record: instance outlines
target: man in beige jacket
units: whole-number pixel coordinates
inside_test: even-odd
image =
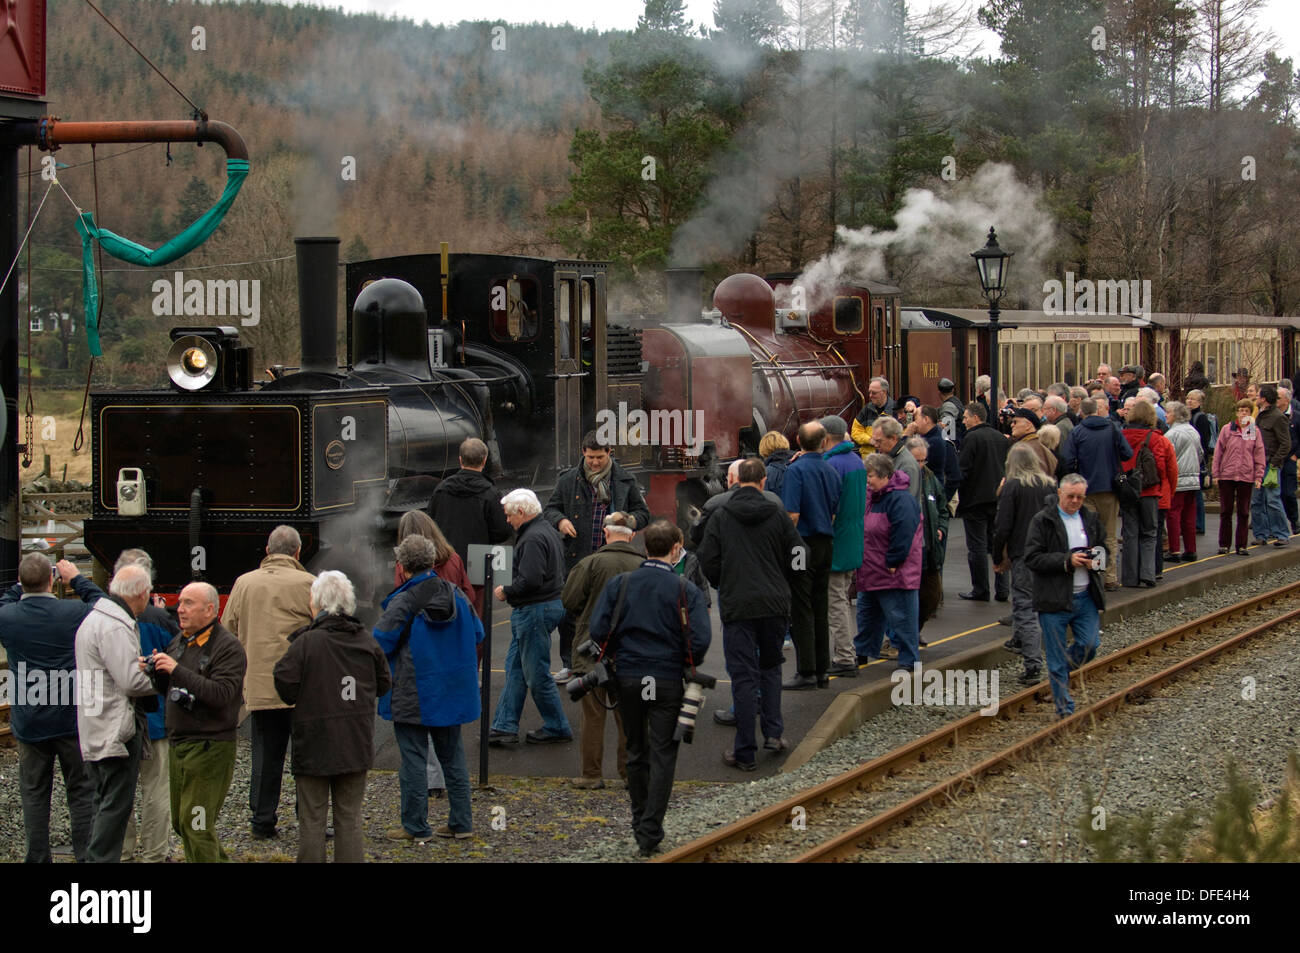
[[[310,593],[315,577],[300,564],[301,540],[295,528],[282,525],[271,531],[265,557],[257,570],[238,576],[222,614],[222,624],[240,640],[248,659],[244,685],[244,704],[251,714],[252,758],[250,792],[251,830],[254,839],[269,839],[277,835],[276,827],[285,757],[292,726],[292,710],[277,696],[272,671],[288,648],[288,635],[311,622]]]

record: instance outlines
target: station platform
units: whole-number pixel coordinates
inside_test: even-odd
[[[779,755],[759,750],[756,772],[741,772],[722,763],[721,754],[733,746],[735,730],[713,723],[713,710],[730,708],[731,697],[724,666],[715,590],[712,611],[713,643],[701,670],[718,678],[718,687],[708,693],[698,718],[694,742],[679,746],[677,780],[746,781],[799,765],[871,714],[871,701],[862,699],[872,687],[887,684],[896,662],[883,659],[861,669],[857,678],[832,677],[829,689],[782,693],[782,712],[789,751]],[[1010,613],[1010,603],[963,601],[956,594],[970,589],[962,520],[953,519],[944,573],[945,603],[921,633],[929,645],[920,655],[925,666],[975,668],[1007,653],[1001,647],[1012,631],[997,620]],[[1238,582],[1261,571],[1296,565],[1300,573],[1300,535],[1284,548],[1251,545],[1248,556],[1217,556],[1218,513],[1206,514],[1206,534],[1198,538],[1198,562],[1165,565],[1163,581],[1154,589],[1125,589],[1107,593],[1107,611],[1103,619],[1103,647],[1106,625],[1229,582]],[[489,768],[491,775],[576,777],[581,773],[578,734],[581,709],[561,690],[563,705],[575,735],[575,742],[534,746],[521,741],[524,732],[542,727],[531,698],[525,702],[519,746],[489,748]],[[492,706],[504,682],[503,663],[510,640],[508,607],[494,602],[492,653]],[[378,723],[375,768],[397,770],[399,758],[390,725]],[[463,740],[472,779],[478,780],[479,725],[464,728]],[[612,727],[606,726],[605,778],[617,778]],[[783,678],[794,674],[794,651],[786,649]],[[553,643],[552,672],[561,666]]]

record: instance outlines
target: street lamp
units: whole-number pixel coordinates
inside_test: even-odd
[[[999,303],[1006,290],[1006,281],[1009,268],[1009,260],[1013,253],[1002,250],[998,245],[994,228],[990,226],[987,245],[970,254],[976,261],[982,292],[989,304],[990,376],[990,422],[996,426],[996,418],[999,387],[999,351],[998,340],[1000,308]]]

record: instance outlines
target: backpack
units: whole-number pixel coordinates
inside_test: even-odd
[[[1140,474],[1140,489],[1144,491],[1159,483],[1159,475],[1157,463],[1153,452],[1149,446],[1152,433],[1148,433],[1137,453],[1136,462],[1131,473]]]
[[[1216,445],[1220,429],[1219,423],[1216,414],[1205,412],[1207,418],[1210,426],[1210,435],[1208,441],[1209,448],[1212,451]]]

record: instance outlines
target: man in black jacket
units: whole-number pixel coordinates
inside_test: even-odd
[[[526,742],[537,744],[572,741],[572,731],[563,710],[556,686],[550,675],[550,635],[565,614],[561,598],[565,574],[561,537],[543,516],[538,499],[530,489],[516,489],[501,501],[507,518],[517,535],[514,556],[513,580],[510,586],[497,586],[493,595],[513,607],[510,619],[512,640],[505,661],[505,679],[488,740],[492,744],[517,744],[520,718],[526,695],[529,691],[543,719],[543,729],[526,733]]]
[[[997,492],[1004,474],[1006,457],[1009,447],[1008,440],[987,423],[989,410],[982,402],[974,401],[967,404],[963,418],[967,431],[959,457],[962,478],[957,516],[961,516],[965,528],[968,564],[972,583],[971,591],[959,594],[961,598],[989,602],[989,546],[997,504]],[[996,598],[1003,603],[1008,600],[1009,582],[1004,572],[995,575]]]
[[[733,750],[723,753],[724,762],[745,771],[756,769],[755,714],[760,718],[765,750],[784,750],[781,693],[782,646],[790,615],[790,580],[794,573],[795,552],[803,543],[781,506],[764,498],[765,469],[761,460],[751,458],[740,462],[737,487],[728,500],[713,514],[698,553],[706,576],[719,590],[719,611],[723,626],[723,645],[736,715],[736,735]]]
[[[648,557],[637,570],[611,579],[603,590],[590,621],[591,639],[606,650],[615,662],[628,751],[627,773],[634,835],[643,857],[653,853],[664,836],[662,824],[672,787],[678,744],[673,732],[684,697],[683,673],[693,674],[710,645],[711,631],[707,605],[698,587],[671,571],[684,540],[679,529],[666,520],[657,520],[645,529],[644,540]]]
[[[10,723],[18,745],[18,780],[27,845],[26,863],[52,862],[49,834],[54,763],[57,758],[63,775],[75,860],[85,863],[91,831],[95,788],[85,768],[78,742],[76,680],[91,673],[78,674],[75,655],[76,632],[92,605],[105,594],[89,580],[79,575],[73,563],[60,559],[56,570],[82,601],[61,600],[51,591],[53,575],[49,559],[41,553],[25,553],[18,566],[19,582],[0,599],[0,645],[4,646],[15,691],[11,698]],[[28,682],[49,686],[37,699],[28,699]]]
[[[501,505],[501,493],[483,472],[488,456],[487,444],[477,438],[467,438],[459,447],[459,461],[461,469],[440,482],[430,501],[428,512],[464,563],[468,566],[468,545],[473,544],[493,544],[507,541],[513,535]]]
[[[603,520],[610,512],[626,512],[635,519],[634,530],[644,529],[650,519],[649,511],[635,478],[625,471],[593,430],[585,435],[582,442],[583,462],[560,475],[544,511],[545,517],[563,537],[564,566],[566,574],[583,558],[603,546]],[[560,625],[560,657],[564,667],[555,677],[557,681],[567,681],[571,674],[571,650],[575,629],[573,620],[566,613]]]
[[[1100,612],[1105,606],[1100,559],[1104,554],[1106,537],[1096,513],[1083,507],[1088,483],[1077,474],[1067,474],[1061,481],[1055,500],[1047,495],[1044,508],[1030,522],[1024,558],[1034,577],[1034,604],[1038,614],[1052,693],[1058,718],[1068,717],[1075,709],[1068,688],[1068,672],[1092,660],[1099,646]],[[1073,632],[1074,639],[1067,651],[1065,634],[1068,626]]]
[[[166,653],[153,653],[154,687],[167,694],[166,723],[170,742],[169,765],[173,828],[181,839],[187,862],[225,862],[228,858],[216,835],[217,818],[228,793],[234,772],[238,718],[247,663],[243,645],[218,621],[218,592],[206,582],[193,582],[182,589],[176,606],[181,630]]]

